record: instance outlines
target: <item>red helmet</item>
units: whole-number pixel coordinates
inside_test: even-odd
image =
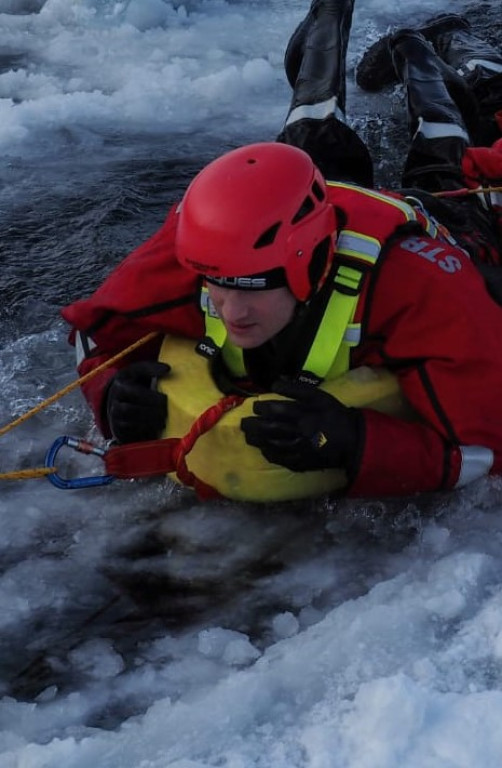
[[[181,264],[207,277],[208,281],[235,288],[270,288],[286,284],[298,300],[305,301],[320,286],[333,251],[332,243],[336,227],[334,208],[328,203],[325,181],[309,156],[298,148],[280,143],[258,143],[231,151],[212,162],[197,175],[188,188],[178,210],[179,218],[176,237],[176,255]],[[322,252],[321,266],[318,258]]]

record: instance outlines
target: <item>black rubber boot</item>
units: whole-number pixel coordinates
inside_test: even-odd
[[[475,89],[477,84],[498,75],[502,75],[502,53],[489,43],[476,35],[469,26],[444,34],[439,34],[435,41],[435,48],[440,57],[448,64],[454,68],[467,79],[469,85]]]
[[[308,14],[297,27],[291,36],[288,42],[284,57],[284,67],[288,81],[292,89],[294,89],[296,81],[303,57],[306,35],[309,28],[314,19],[312,7]]]
[[[436,49],[441,58],[460,73],[473,92],[478,104],[480,117],[478,130],[472,132],[474,144],[490,146],[496,139],[500,138],[500,131],[495,118],[495,113],[502,109],[502,51],[498,50],[487,41],[474,34],[470,28],[456,30],[452,33],[438,36],[436,43]]]
[[[321,104],[330,100],[336,99],[335,111],[345,114],[346,86],[346,55],[351,25],[354,0],[313,0],[307,17],[293,35],[286,52],[285,63],[288,79],[293,82],[293,94],[290,111],[302,105]]]
[[[453,135],[464,133],[468,139],[469,130],[468,123],[476,124],[476,103],[469,88],[459,74],[441,60],[430,43],[419,32],[412,30],[401,30],[391,38],[389,44],[393,65],[397,75],[406,88],[409,126],[412,137],[422,124],[453,125]]]
[[[407,98],[408,120],[411,142],[403,179],[404,186],[420,186],[429,191],[445,188],[457,188],[462,185],[461,163],[464,150],[471,142],[464,114],[472,120],[471,110],[476,110],[476,103],[472,104],[472,95],[462,78],[439,58],[432,45],[418,32],[411,30],[401,30],[390,39],[389,46],[395,70],[406,90]]]
[[[371,92],[381,91],[386,86],[395,85],[399,80],[393,64],[389,45],[391,40],[399,32],[395,30],[382,37],[367,50],[358,64],[356,70],[356,83],[364,90]],[[460,15],[442,13],[428,20],[415,30],[436,47],[436,41],[440,39],[442,48],[445,48],[448,34],[456,30],[469,29],[469,22]]]
[[[372,162],[366,145],[345,122],[346,84],[346,56],[351,24],[354,0],[313,0],[308,15],[293,34],[285,56],[285,64],[288,77],[293,86],[293,96],[284,127],[278,137],[278,141],[299,147],[308,153],[325,178],[332,180],[345,180],[368,186],[373,184]]]

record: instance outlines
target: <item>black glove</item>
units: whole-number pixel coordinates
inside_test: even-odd
[[[357,409],[346,407],[329,394],[311,385],[284,380],[280,380],[272,390],[293,400],[277,400],[256,401],[253,409],[256,416],[242,419],[241,424],[248,444],[259,448],[269,462],[281,465],[296,472],[329,468],[343,468],[350,470],[354,465],[358,452],[362,415]]]
[[[107,417],[113,437],[120,443],[128,443],[156,439],[165,427],[167,416],[167,397],[162,393],[152,389],[152,380],[169,375],[170,365],[152,361],[133,363],[119,371],[113,378],[107,393]]]

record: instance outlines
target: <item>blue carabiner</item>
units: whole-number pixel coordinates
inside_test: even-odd
[[[55,459],[60,449],[65,445],[81,453],[90,454],[102,457],[106,454],[106,450],[93,445],[93,444],[81,439],[69,436],[62,436],[57,438],[47,452],[45,459],[45,467],[50,468],[55,468]],[[115,480],[115,475],[104,475],[74,478],[64,478],[55,472],[47,475],[47,477],[52,484],[58,488],[63,489],[78,489],[106,485]]]

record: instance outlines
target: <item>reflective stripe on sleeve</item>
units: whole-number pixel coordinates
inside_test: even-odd
[[[488,474],[493,465],[494,457],[492,450],[481,446],[460,446],[461,458],[461,470],[455,488],[460,488]]]
[[[371,264],[375,263],[379,255],[381,249],[381,245],[377,239],[348,230],[342,230],[337,241],[337,253],[344,255],[354,256]]]
[[[97,345],[93,342],[92,338],[81,332],[77,330],[75,341],[76,362],[78,367],[86,357],[88,357],[91,351],[96,348]]]

